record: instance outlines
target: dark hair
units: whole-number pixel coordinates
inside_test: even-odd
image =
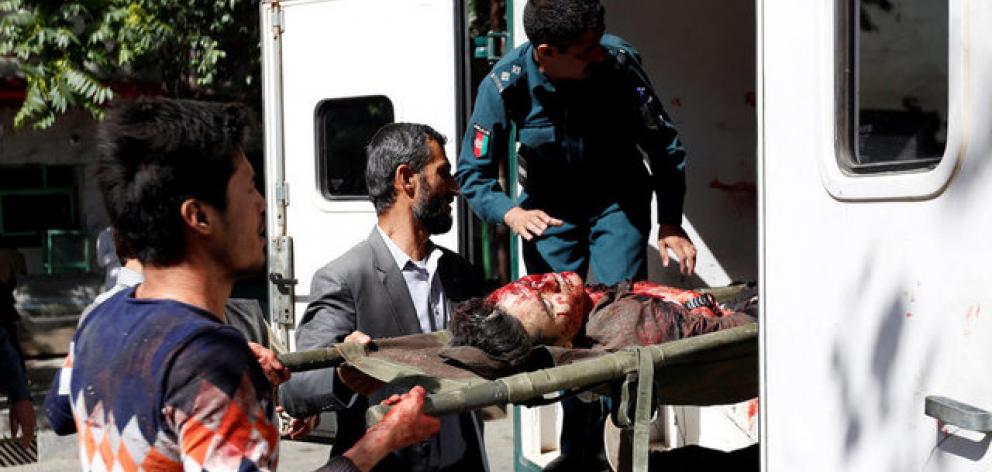
[[[119,231],[115,228],[111,227],[111,233],[116,255],[121,265],[125,265],[129,259],[136,259],[134,252],[130,247],[127,241],[122,238]]]
[[[120,242],[125,254],[135,257],[143,263],[168,266],[178,263],[185,251],[184,225],[179,210],[183,201],[193,197],[222,211],[226,209],[226,189],[235,167],[250,120],[250,113],[244,105],[212,103],[159,98],[145,98],[119,105],[100,126],[99,133],[102,154],[98,171],[98,178],[111,223],[118,234],[115,242]]]
[[[542,44],[547,44],[560,50],[564,50],[576,43],[584,33],[591,30],[604,28],[605,22],[605,9],[599,0],[528,0],[524,9],[523,20],[524,29],[531,44],[535,46]]]
[[[393,182],[396,169],[402,164],[408,164],[416,174],[421,172],[432,156],[428,140],[434,141],[442,147],[447,141],[445,137],[428,125],[409,123],[392,123],[384,126],[377,131],[366,148],[368,158],[365,177],[370,199],[374,205],[377,215],[390,208],[395,201]]]
[[[449,330],[452,335],[450,346],[470,346],[478,348],[490,356],[516,366],[526,359],[532,347],[531,341],[520,321],[505,312],[492,303],[480,298],[473,298],[459,304],[456,308],[449,325]]]

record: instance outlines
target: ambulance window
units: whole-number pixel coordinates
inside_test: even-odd
[[[384,125],[392,123],[394,119],[392,102],[386,96],[365,96],[323,100],[316,107],[316,140],[318,185],[325,198],[334,200],[349,199],[368,199],[368,193],[365,181],[366,158],[365,147],[375,132]]]
[[[847,123],[842,123],[841,130],[846,129],[848,170],[855,173],[868,173],[930,169],[939,163],[944,153],[947,136],[948,108],[948,2],[936,0],[838,0],[847,3],[848,61],[845,93],[851,112],[840,114]]]

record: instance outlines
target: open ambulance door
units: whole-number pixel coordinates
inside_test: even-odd
[[[375,130],[390,122],[415,122],[429,124],[447,137],[446,154],[453,162],[460,136],[458,109],[463,45],[460,38],[461,2],[454,0],[338,0],[334,1],[266,1],[261,4],[267,213],[269,242],[269,310],[289,347],[289,333],[296,325],[294,313],[302,312],[311,298],[310,285],[314,272],[364,239],[372,232],[377,218],[364,186],[365,146]],[[457,249],[457,220],[451,232],[433,238],[438,244]]]

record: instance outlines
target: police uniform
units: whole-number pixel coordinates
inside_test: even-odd
[[[516,48],[499,61],[479,87],[475,108],[465,135],[455,177],[472,209],[486,221],[502,223],[504,214],[514,206],[542,210],[566,223],[561,227],[549,227],[543,235],[523,244],[524,256],[528,272],[573,271],[584,274],[591,265],[596,281],[608,284],[645,276],[645,250],[650,228],[651,190],[658,194],[658,223],[681,226],[685,181],[685,153],[676,133],[640,65],[640,57],[631,45],[616,36],[604,35],[600,43],[608,52],[606,61],[595,65],[586,80],[552,82],[540,72],[529,43]],[[498,183],[498,160],[508,156],[512,126],[516,126],[518,149],[518,176],[523,189],[516,202],[508,198]],[[646,168],[641,150],[647,156],[650,172]]]

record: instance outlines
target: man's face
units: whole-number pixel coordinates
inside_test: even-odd
[[[256,274],[265,268],[265,200],[255,186],[255,172],[243,153],[238,154],[235,171],[229,180],[226,191],[227,204],[226,209],[221,215],[217,242],[214,246],[216,254],[224,260],[225,266],[238,278]]]
[[[606,59],[606,52],[600,43],[604,30],[598,29],[585,31],[578,41],[562,50],[549,45],[550,52],[542,55],[541,65],[545,74],[552,80],[583,80],[589,76],[594,66]]]
[[[458,194],[458,187],[451,173],[451,166],[445,156],[444,149],[435,141],[429,139],[428,143],[433,156],[418,175],[419,185],[413,211],[415,219],[431,234],[441,234],[450,230],[453,223],[451,203]]]
[[[583,279],[574,272],[555,273],[528,275],[493,292],[487,300],[517,319],[521,322],[531,339],[538,343],[551,345],[568,346],[581,327],[585,317],[591,308],[589,300],[585,293]]]

